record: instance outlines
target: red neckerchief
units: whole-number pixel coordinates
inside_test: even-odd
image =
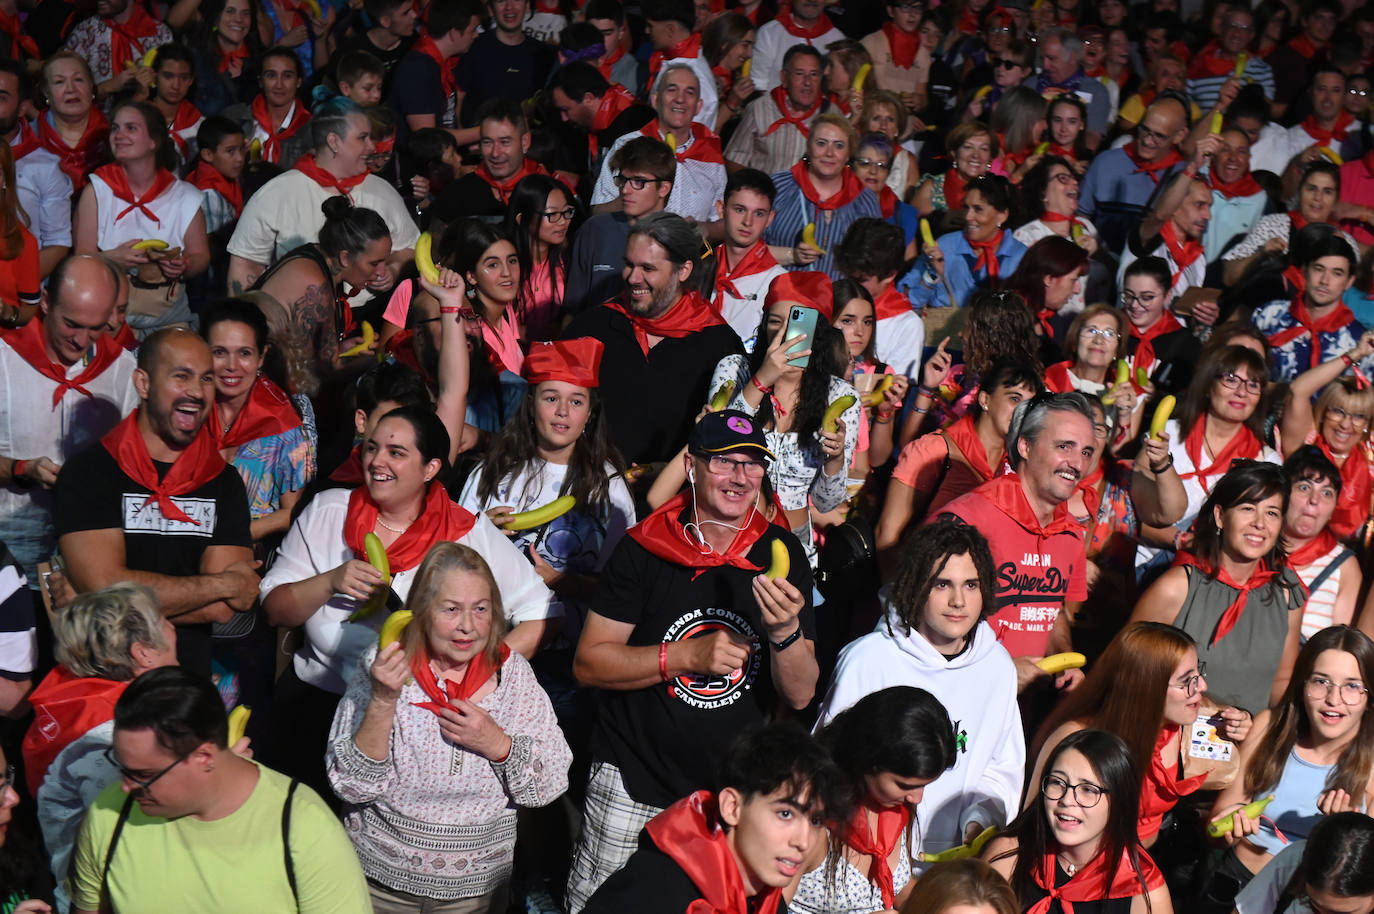
[[[984,241],[974,241],[965,234],[965,239],[977,254],[977,260],[972,271],[985,270],[988,278],[995,278],[999,277],[998,250],[1006,233],[1000,228],[992,239]]]
[[[617,301],[606,302],[606,306],[620,312],[632,323],[635,335],[646,358],[650,350],[648,335],[672,338],[682,338],[712,326],[725,323],[720,313],[697,292],[693,291],[685,294],[665,313],[656,318],[649,318],[632,313]]]
[[[1262,192],[1263,190],[1250,172],[1246,172],[1241,178],[1233,182],[1225,183],[1218,180],[1214,172],[1209,172],[1208,181],[1210,187],[1227,199],[1251,196]]]
[[[1166,308],[1159,319],[1143,333],[1132,324],[1128,335],[1138,341],[1132,359],[1132,367],[1137,369],[1142,368],[1148,370],[1155,360],[1154,340],[1166,334],[1183,329],[1183,326],[1172,312]]]
[[[1082,528],[1069,514],[1067,502],[1056,505],[1050,524],[1042,526],[1030,505],[1017,473],[1010,472],[982,483],[975,491],[994,504],[1010,519],[1032,534],[1045,538],[1064,532],[1081,532]]]
[[[1289,47],[1303,57],[1311,61],[1322,49],[1305,34],[1301,34],[1287,43]]]
[[[65,747],[92,728],[112,719],[115,704],[132,680],[116,681],[94,676],[77,676],[61,665],[53,668],[27,697],[35,712],[35,721],[23,737],[22,753],[25,760],[26,776],[31,791],[36,792],[52,762]]]
[[[165,169],[158,169],[153,185],[141,196],[135,195],[128,182],[127,174],[117,162],[100,167],[94,171],[94,176],[99,177],[110,189],[115,198],[129,205],[114,215],[114,222],[117,222],[129,214],[137,210],[160,226],[160,219],[147,207],[176,182],[175,176]]]
[[[614,51],[604,55],[601,61],[597,66],[598,70],[604,78],[614,86],[619,84],[612,77],[611,72],[613,67],[624,55],[624,49],[618,46]]]
[[[52,361],[48,357],[42,331],[43,321],[35,318],[28,321],[21,327],[0,332],[0,337],[37,372],[57,383],[59,387],[54,391],[51,409],[55,411],[62,398],[68,390],[74,390],[87,397],[94,397],[85,385],[94,380],[117,359],[122,350],[106,333],[98,336],[93,344],[94,352],[90,362],[75,379],[67,379],[67,367]]]
[[[955,30],[961,34],[970,35],[975,35],[981,30],[981,24],[977,13],[972,9],[965,6],[955,24]]]
[[[31,37],[24,33],[20,19],[17,13],[13,16],[0,12],[0,32],[8,36],[11,42],[11,60],[22,61],[22,55],[26,55],[32,59],[38,60],[42,58],[35,40]]]
[[[1325,316],[1315,319],[1311,316],[1307,308],[1304,296],[1297,298],[1291,303],[1289,313],[1298,325],[1277,332],[1269,337],[1270,345],[1276,348],[1308,334],[1311,338],[1310,367],[1314,368],[1322,362],[1321,346],[1319,334],[1336,332],[1352,323],[1355,319],[1352,312],[1343,302],[1339,303]]]
[[[945,175],[943,185],[943,190],[946,202],[946,211],[955,212],[962,209],[967,182],[955,168],[950,168]]]
[[[732,71],[728,71],[723,67],[718,65],[712,67],[711,71],[718,81],[718,89],[719,95],[723,96],[728,94],[733,86],[734,82],[734,75]]]
[[[809,43],[825,34],[835,27],[823,11],[812,26],[804,26],[797,22],[793,15],[789,5],[783,5],[776,14],[775,20],[781,24],[788,33]]]
[[[993,472],[983,443],[977,432],[975,419],[967,413],[942,431],[948,441],[958,448],[968,466],[979,478],[980,484],[993,478]]]
[[[891,20],[882,25],[882,31],[888,42],[893,62],[898,68],[909,69],[914,66],[916,56],[921,44],[919,33],[908,33],[897,27]],[[886,906],[891,907],[891,903]]]
[[[802,195],[820,211],[829,211],[836,210],[848,204],[858,197],[867,187],[851,170],[847,169],[842,173],[842,184],[840,190],[830,197],[822,200],[809,175],[804,163],[798,162],[789,169]]]
[[[226,465],[215,446],[209,431],[203,423],[190,445],[180,452],[161,481],[137,423],[141,408],[136,409],[102,439],[101,443],[115,460],[120,469],[137,484],[151,491],[138,512],[156,500],[164,518],[201,525],[174,504],[173,497],[194,492],[215,479]]]
[[[251,110],[254,120],[268,137],[263,143],[262,156],[264,161],[280,164],[283,143],[294,135],[311,120],[311,113],[297,100],[293,100],[291,107],[287,109],[286,118],[280,129],[274,128],[264,96],[260,93],[253,99]]]
[[[1339,544],[1337,537],[1328,529],[1324,528],[1310,541],[1297,549],[1287,553],[1287,564],[1296,570],[1306,567],[1327,554]],[[1342,494],[1345,494],[1343,485]]]
[[[97,108],[93,107],[89,113],[85,131],[75,147],[69,147],[46,115],[38,119],[38,132],[43,145],[59,157],[59,167],[72,180],[75,192],[85,188],[91,168],[103,150],[108,133],[108,121]]]
[[[900,316],[912,313],[913,309],[910,299],[905,295],[897,290],[894,283],[890,285],[874,299],[875,320],[881,320]]]
[[[890,220],[895,212],[897,204],[899,201],[897,196],[893,190],[886,185],[883,185],[877,195],[881,213],[885,220]]]
[[[702,896],[688,904],[685,914],[774,914],[783,899],[781,888],[767,888],[752,898],[747,894],[740,867],[720,822],[716,798],[710,791],[701,789],[678,801],[648,822],[645,831],[657,847],[683,870]]]
[[[1133,174],[1145,173],[1155,185],[1159,184],[1161,173],[1176,164],[1184,160],[1172,146],[1164,156],[1154,162],[1144,162],[1139,158],[1136,142],[1132,141],[1121,148],[1136,167]]]
[[[1316,144],[1324,146],[1331,146],[1337,142],[1345,140],[1349,126],[1354,123],[1354,116],[1342,109],[1334,125],[1330,129],[1321,127],[1317,122],[1314,114],[1307,116],[1300,125],[1313,139]]]
[[[316,183],[323,188],[337,192],[352,200],[351,191],[365,181],[369,173],[365,171],[363,173],[346,178],[340,178],[318,165],[314,152],[310,152],[300,157],[293,166],[294,169],[309,177]]]
[[[1099,853],[1087,866],[1079,870],[1061,886],[1055,887],[1056,853],[1048,852],[1032,870],[1033,881],[1048,895],[1027,909],[1026,914],[1048,914],[1057,899],[1063,914],[1074,914],[1074,902],[1094,902],[1104,899],[1133,898],[1162,887],[1165,883],[1161,872],[1143,848],[1138,848],[1140,871],[1133,870],[1124,851],[1113,872],[1108,874],[1108,865],[1103,854]]]
[[[476,176],[489,185],[503,205],[508,204],[516,185],[527,176],[547,173],[543,166],[529,157],[525,157],[520,169],[505,179],[497,179],[491,174],[484,160],[473,172]]]
[[[1290,263],[1283,271],[1281,276],[1291,290],[1291,298],[1301,298],[1305,295],[1306,281],[1304,272],[1297,266]]]
[[[140,343],[127,322],[120,326],[120,328],[114,335],[110,337],[117,346],[124,350],[132,352],[136,351]]]
[[[227,52],[223,50],[223,46],[219,45],[217,70],[221,73],[229,71],[235,61],[246,62],[249,56],[249,51],[245,41],[237,47]]]
[[[232,181],[208,163],[201,160],[196,167],[187,177],[188,182],[202,191],[213,190],[219,193],[233,206],[236,217],[242,215],[243,201],[242,188],[238,181]]]
[[[1067,360],[1048,366],[1044,372],[1044,382],[1047,389],[1055,393],[1064,393],[1071,392],[1075,389],[1070,376],[1071,363]]]
[[[733,280],[740,279],[767,271],[778,264],[765,241],[760,240],[750,248],[732,269],[728,263],[725,244],[719,245],[716,252],[718,266],[715,285],[714,306],[719,309],[722,305],[722,297],[726,294],[741,300],[743,296],[733,284]]]
[[[174,117],[169,125],[169,135],[179,151],[180,155],[184,158],[189,154],[189,143],[178,134],[194,126],[203,118],[201,113],[190,100],[184,99],[179,105]]]
[[[1180,243],[1172,219],[1164,222],[1160,234],[1170,257],[1177,268],[1173,273],[1170,288],[1175,286],[1183,272],[1194,262],[1204,255],[1203,243],[1199,240],[1186,238]]]
[[[1180,779],[1179,755],[1175,753],[1170,761],[1166,762],[1162,757],[1163,748],[1182,730],[1178,725],[1167,725],[1161,729],[1152,753],[1149,770],[1142,783],[1140,809],[1138,819],[1138,837],[1143,841],[1158,833],[1163,816],[1176,805],[1179,799],[1200,789],[1210,773],[1204,772],[1191,778]]]
[[[589,152],[593,157],[599,152],[597,136],[607,129],[623,112],[638,103],[635,97],[623,87],[613,83],[601,99],[593,118],[591,128],[588,134]]]
[[[23,158],[43,145],[38,135],[24,119],[20,118],[18,124],[18,142],[10,146],[12,156],[15,162],[22,160]]]
[[[430,484],[424,500],[421,514],[386,550],[393,575],[418,566],[434,544],[442,541],[456,542],[466,535],[475,524],[475,516],[451,500],[444,487],[436,482]],[[379,510],[366,486],[362,485],[351,491],[344,528],[346,546],[360,559],[365,557],[364,539],[366,534],[375,531]]]
[[[504,642],[499,645],[499,660],[493,664],[485,650],[473,657],[468,663],[462,680],[457,682],[445,677],[442,689],[431,667],[428,649],[423,645],[411,656],[410,665],[415,681],[431,700],[424,702],[414,702],[413,706],[430,710],[437,716],[455,700],[468,701],[501,668],[510,655],[510,649]],[[442,490],[442,485],[433,487]]]
[[[439,68],[441,84],[446,99],[452,97],[458,90],[458,84],[452,70],[452,65],[449,59],[443,55],[433,38],[423,31],[420,36],[412,46],[413,50],[432,59]]]
[[[1247,602],[1249,593],[1268,583],[1279,573],[1269,567],[1265,561],[1261,560],[1248,580],[1244,583],[1236,582],[1224,568],[1219,567],[1215,569],[1201,559],[1187,552],[1178,552],[1173,561],[1174,566],[1186,566],[1196,568],[1203,573],[1214,578],[1219,583],[1238,591],[1237,595],[1222,615],[1208,643],[1209,647],[1215,645],[1234,629],[1240,618]]]
[[[1101,493],[1098,488],[1105,476],[1105,465],[1100,461],[1097,468],[1081,479],[1075,490],[1082,495],[1088,514],[1088,540],[1092,541],[1092,530],[1095,525],[1096,516],[1101,500]]]
[[[256,379],[248,397],[227,432],[222,432],[218,420],[210,422],[212,436],[218,449],[237,448],[246,443],[267,437],[279,435],[301,426],[302,420],[293,407],[287,394],[273,382],[264,377]]]
[[[362,484],[364,480],[361,458],[361,445],[355,445],[343,463],[330,474],[329,479],[346,486],[357,486]]]
[[[1062,146],[1050,140],[1045,155],[1057,156],[1065,158],[1071,161],[1076,161],[1077,157],[1076,150],[1070,146]]]
[[[1256,459],[1262,451],[1262,443],[1246,425],[1240,425],[1232,437],[1206,468],[1202,466],[1206,419],[1202,417],[1197,420],[1189,431],[1184,441],[1185,449],[1193,466],[1193,471],[1179,474],[1181,479],[1196,478],[1204,492],[1209,492],[1207,476],[1218,475],[1215,470],[1222,468],[1222,472],[1229,469],[1233,461],[1239,459]]]
[[[870,827],[867,807],[861,804],[847,825],[845,835],[845,844],[859,853],[869,855],[871,859],[867,875],[870,883],[880,890],[884,909],[894,909],[896,892],[889,857],[898,844],[910,821],[910,809],[904,804],[877,810],[877,823],[876,834]]]
[[[789,113],[787,92],[780,85],[770,90],[770,97],[778,108],[781,116],[776,120],[762,134],[766,136],[789,124],[793,125],[805,137],[809,137],[809,121],[820,109],[824,99],[818,97],[813,105],[798,114]]]
[[[1066,222],[1071,224],[1071,228],[1070,235],[1072,232],[1072,226],[1077,226],[1085,229],[1086,227],[1082,221],[1075,215],[1067,215],[1053,212],[1046,210],[1040,219],[1047,224]]]
[[[687,534],[681,519],[683,512],[690,509],[692,496],[690,490],[681,492],[628,531],[628,535],[655,556],[667,562],[695,570],[697,575],[708,569],[727,565],[751,572],[757,572],[763,569],[748,560],[748,553],[770,527],[761,510],[753,510],[743,528],[737,532],[729,547],[723,552],[710,551],[703,553],[701,545]]]
[[[1371,467],[1364,448],[1358,444],[1346,457],[1343,463],[1338,461],[1323,438],[1317,435],[1315,443],[1340,471],[1342,486],[1329,527],[1339,536],[1347,536],[1361,526],[1367,518],[1371,501],[1371,492],[1374,488],[1374,471]],[[1289,560],[1290,564],[1299,564],[1291,554]]]
[[[159,24],[142,7],[140,0],[131,0],[129,17],[126,22],[120,23],[108,18],[101,17],[101,21],[110,31],[111,69],[117,74],[129,61],[136,61],[151,47],[147,41],[156,37]]]
[[[1224,58],[1220,56],[1220,47],[1218,42],[1213,40],[1195,54],[1188,69],[1188,79],[1202,79],[1229,74],[1234,71],[1236,62],[1234,58]]]
[[[655,50],[651,55],[649,84],[652,85],[665,62],[678,59],[694,59],[701,56],[701,34],[695,32],[687,38],[671,47],[666,51]]]
[[[1291,232],[1294,233],[1309,225],[1309,220],[1298,210],[1288,211],[1291,224]]]
[[[1037,312],[1036,317],[1044,336],[1053,343],[1055,334],[1053,325],[1053,321],[1057,314],[1056,310],[1048,308],[1042,308]]]
[[[675,146],[673,150],[676,159],[680,164],[691,159],[711,164],[723,164],[723,150],[719,136],[701,124],[693,122],[689,125],[691,142],[682,150]],[[666,143],[666,136],[659,121],[656,117],[640,129],[640,134]],[[675,135],[674,140],[681,139]]]

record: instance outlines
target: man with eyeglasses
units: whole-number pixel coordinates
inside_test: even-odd
[[[347,835],[329,808],[313,790],[234,752],[227,743],[227,718],[220,694],[208,680],[174,665],[146,672],[131,683],[115,704],[112,746],[106,756],[121,776],[100,793],[83,821],[73,850],[70,884],[74,912],[85,914],[101,911],[176,910],[297,911],[303,914],[371,913],[367,883]]]
[[[1343,296],[1353,283],[1357,258],[1349,243],[1339,236],[1330,236],[1309,248],[1307,262],[1301,265],[1304,279],[1302,292],[1292,301],[1281,299],[1257,306],[1250,317],[1252,325],[1268,336],[1271,347],[1271,379],[1288,383],[1302,373],[1332,359],[1344,360],[1346,374],[1360,370],[1367,376],[1374,372],[1374,356],[1365,355],[1358,363],[1346,353],[1355,348],[1366,329],[1343,302]]]
[[[826,108],[822,85],[824,65],[820,50],[799,43],[789,49],[784,57],[780,85],[747,105],[725,151],[726,167],[733,171],[748,167],[772,174],[787,170],[805,154],[810,127],[816,116]]]
[[[1337,538],[1353,532],[1347,523],[1337,531],[1331,526],[1339,507],[1347,520],[1364,521],[1368,514],[1370,493],[1369,470],[1359,465],[1364,459],[1353,439],[1367,435],[1370,416],[1358,417],[1342,412],[1341,425],[1348,427],[1353,453],[1347,451],[1343,456],[1352,461],[1350,486],[1324,450],[1332,445],[1305,445],[1293,453],[1283,465],[1290,482],[1289,501],[1283,524],[1281,542],[1289,564],[1308,590],[1301,623],[1301,637],[1305,642],[1319,631],[1335,624],[1353,624],[1362,578],[1358,557]],[[1361,502],[1356,504],[1349,498],[1353,490]]]
[[[632,528],[616,547],[601,574],[573,664],[580,684],[603,690],[592,740],[592,764],[583,834],[576,851],[568,888],[569,909],[576,914],[596,888],[629,860],[644,824],[679,798],[709,786],[734,734],[770,718],[780,703],[798,710],[812,699],[818,676],[813,644],[812,577],[804,551],[794,535],[767,520],[761,485],[774,456],[758,421],[741,411],[724,410],[704,416],[693,428],[681,460],[690,486]],[[783,543],[791,561],[787,576],[772,579],[760,573],[770,565],[775,541]]]
[[[1193,101],[1204,109],[1213,109],[1220,96],[1223,85],[1229,80],[1235,80],[1240,84],[1251,83],[1260,85],[1266,99],[1273,100],[1275,93],[1274,73],[1267,62],[1252,52],[1257,36],[1255,16],[1247,6],[1233,5],[1228,8],[1219,37],[1208,44],[1193,56],[1188,68],[1187,92]],[[1240,75],[1234,72],[1241,54],[1247,55]]]

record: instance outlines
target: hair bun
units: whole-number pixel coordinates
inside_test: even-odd
[[[327,220],[334,221],[346,219],[354,206],[346,195],[339,194],[328,197],[321,205],[322,210]]]

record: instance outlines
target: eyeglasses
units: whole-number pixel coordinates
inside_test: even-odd
[[[1082,333],[1090,336],[1099,338],[1106,342],[1114,342],[1120,338],[1120,333],[1113,329],[1088,326],[1082,329]]]
[[[1025,66],[1020,61],[1011,59],[996,58],[992,60],[992,65],[997,68],[1008,69],[1008,70]]]
[[[1081,782],[1077,784],[1071,784],[1056,775],[1047,775],[1041,782],[1041,793],[1048,800],[1058,800],[1071,792],[1075,803],[1084,808],[1094,808],[1109,791],[1091,782]]]
[[[637,191],[642,190],[648,185],[661,183],[665,179],[649,178],[638,176],[626,176],[622,174],[618,174],[614,177],[613,182],[618,189],[622,189],[628,184],[632,189]]]
[[[1170,687],[1184,690],[1188,698],[1190,698],[1197,694],[1206,676],[1206,662],[1200,662],[1195,673],[1186,677],[1180,683],[1169,683]]]
[[[1360,97],[1367,97],[1369,94],[1369,90],[1356,88],[1352,87],[1347,89],[1348,94]]]
[[[1109,436],[1110,432],[1110,427],[1103,423],[1094,423],[1094,436],[1096,439],[1103,440]]]
[[[152,785],[188,758],[191,753],[187,752],[179,757],[173,762],[150,778],[141,778],[121,764],[114,755],[113,745],[105,750],[104,756],[109,763],[118,770],[121,776],[136,785],[137,789],[146,793]]]
[[[1143,141],[1149,139],[1157,143],[1165,143],[1168,139],[1168,135],[1153,130],[1141,124],[1137,127],[1138,133],[1138,139]]]
[[[989,34],[1012,34],[1012,28],[1005,26],[999,26],[988,29]]]
[[[1339,689],[1341,700],[1345,705],[1356,705],[1362,703],[1369,690],[1361,682],[1353,681],[1337,684],[1324,677],[1318,676],[1312,676],[1307,679],[1304,688],[1304,693],[1309,699],[1324,700],[1329,697],[1334,689]]]
[[[1252,23],[1238,22],[1227,22],[1225,28],[1231,30],[1249,32],[1254,31],[1255,27]]]
[[[767,466],[764,462],[748,460],[733,460],[723,455],[711,455],[708,460],[708,469],[714,475],[726,477],[733,475],[737,468],[742,469],[745,476],[751,479],[761,479],[766,472]]]
[[[1152,294],[1145,297],[1129,291],[1124,291],[1120,293],[1120,300],[1124,306],[1129,307],[1138,303],[1143,306],[1150,307],[1158,300],[1159,296]]]
[[[543,218],[552,224],[557,224],[570,221],[576,215],[576,211],[575,207],[569,206],[560,210],[545,211],[541,214]]]
[[[1246,393],[1257,394],[1262,392],[1264,385],[1264,381],[1259,379],[1243,378],[1233,372],[1227,371],[1218,374],[1217,378],[1223,388],[1227,390],[1236,391],[1240,389],[1243,384]]]
[[[1371,418],[1368,414],[1360,413],[1351,413],[1341,408],[1332,406],[1326,408],[1325,413],[1327,417],[1333,420],[1336,424],[1340,424],[1348,419],[1355,425],[1361,425],[1368,426]]]
[[[864,157],[859,157],[854,159],[854,164],[863,167],[875,167],[885,170],[890,170],[892,163],[881,159],[871,159]]]

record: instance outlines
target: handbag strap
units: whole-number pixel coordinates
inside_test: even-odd
[[[942,430],[937,433],[945,444],[945,452],[937,478],[926,494],[925,502],[916,510],[914,501],[913,506],[912,518],[923,518],[944,482],[951,465],[951,443],[949,438]]]

